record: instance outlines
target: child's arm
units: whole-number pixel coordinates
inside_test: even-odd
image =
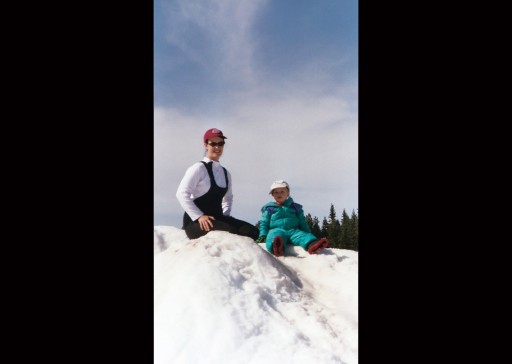
[[[259,235],[260,237],[264,236],[266,237],[268,233],[270,224],[270,215],[268,211],[264,208],[262,208],[262,214],[260,219],[259,228]]]

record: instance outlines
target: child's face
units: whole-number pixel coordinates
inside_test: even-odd
[[[277,203],[282,204],[288,198],[289,194],[289,192],[287,188],[283,187],[279,188],[276,188],[272,190],[272,195]]]

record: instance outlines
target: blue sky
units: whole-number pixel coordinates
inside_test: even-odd
[[[175,197],[176,190],[186,168],[203,157],[202,137],[207,128],[220,128],[228,138],[221,162],[232,174],[234,194],[233,216],[254,223],[259,220],[261,206],[271,200],[267,190],[274,180],[283,179],[290,183],[292,199],[304,205],[304,210],[321,219],[329,213],[330,203],[334,204],[339,218],[343,209],[350,213],[358,208],[358,1],[346,0],[154,0],[154,224],[180,227],[183,212]]]

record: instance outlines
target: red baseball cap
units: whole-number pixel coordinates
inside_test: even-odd
[[[220,137],[224,139],[226,139],[228,138],[224,136],[221,130],[214,128],[207,130],[204,135],[204,144],[205,142],[206,144],[207,140],[211,139],[215,137]]]

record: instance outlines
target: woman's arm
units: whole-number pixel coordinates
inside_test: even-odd
[[[181,206],[190,217],[194,221],[204,214],[195,204],[193,200],[192,196],[199,197],[197,196],[198,192],[197,187],[201,179],[201,170],[202,164],[195,164],[186,170],[185,174],[179,185],[176,193],[176,197],[178,200]]]

